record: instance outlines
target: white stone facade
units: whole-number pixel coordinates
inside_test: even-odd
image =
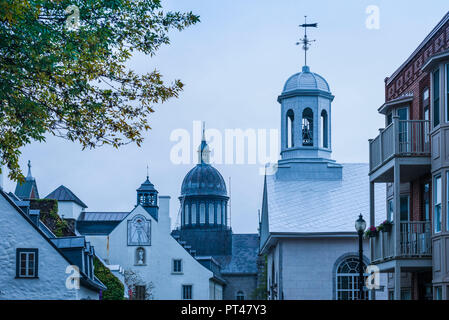
[[[173,300],[182,299],[182,285],[192,285],[193,293],[192,299],[211,299],[220,294],[223,288],[217,288],[217,284],[211,281],[213,273],[201,264],[193,257],[171,236],[169,212],[169,205],[170,197],[160,195],[159,202],[158,222],[142,206],[138,206],[122,221],[115,228],[108,236],[85,236],[94,246],[97,254],[109,264],[118,264],[125,270],[131,270],[138,273],[144,284],[152,283],[154,287],[151,291],[153,299],[164,299]],[[144,246],[128,246],[128,221],[139,215],[150,221],[151,230],[150,235],[152,245]],[[137,248],[143,248],[145,252],[145,260],[143,265],[138,265],[136,258],[136,252]],[[182,273],[176,273],[172,272],[174,259],[182,259]]]
[[[5,300],[13,300],[20,299],[31,300],[35,299],[48,300],[53,300],[94,299],[98,299],[98,293],[82,287],[78,291],[66,288],[66,281],[69,274],[66,274],[66,269],[70,264],[62,255],[36,228],[9,203],[1,193],[0,196],[0,214],[1,218],[0,229],[0,299]],[[16,278],[16,248],[38,249],[38,278],[23,279]]]
[[[272,272],[274,266],[275,282],[278,288],[278,298],[282,298],[288,300],[336,300],[336,270],[339,261],[343,258],[350,256],[358,256],[358,247],[356,239],[352,238],[347,239],[343,238],[324,238],[288,239],[279,241],[267,256],[268,278],[268,284],[273,283]],[[382,300],[387,299],[387,290],[385,286],[383,291],[376,291],[376,300]],[[369,252],[369,243],[365,239],[364,244],[364,251],[365,261],[367,260],[366,256]],[[385,276],[381,274],[381,284],[386,284]]]

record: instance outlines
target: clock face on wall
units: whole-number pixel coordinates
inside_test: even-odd
[[[128,246],[147,246],[151,245],[151,221],[142,216],[139,215],[128,221]]]

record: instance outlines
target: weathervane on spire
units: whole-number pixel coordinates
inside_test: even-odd
[[[307,36],[307,29],[308,27],[312,27],[316,28],[318,27],[318,23],[307,23],[307,16],[303,16],[305,17],[305,23],[299,26],[304,28],[304,38],[300,39],[300,42],[297,42],[296,45],[298,45],[302,44],[302,47],[305,53],[305,66],[307,66],[307,52],[309,48],[311,43],[317,41],[315,40],[309,40]]]
[[[148,163],[146,167],[147,171],[147,181],[149,178],[149,168]]]

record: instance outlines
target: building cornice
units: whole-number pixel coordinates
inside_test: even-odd
[[[388,86],[405,67],[408,63],[412,61],[414,57],[418,54],[420,50],[422,50],[425,46],[435,34],[437,34],[447,21],[449,21],[449,11],[440,21],[437,25],[427,36],[414,51],[409,57],[386,81],[386,85]]]

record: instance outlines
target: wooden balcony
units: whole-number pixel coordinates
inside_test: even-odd
[[[425,259],[431,259],[431,226],[429,221],[414,221],[410,222],[400,222],[400,233],[398,237],[395,234],[395,226],[393,226],[390,232],[381,231],[376,237],[371,238],[371,255],[373,264],[378,264],[397,259],[406,259],[410,260]]]
[[[369,154],[370,176],[376,173],[377,182],[392,182],[392,172],[388,172],[393,166],[392,160],[396,158],[404,158],[404,164],[409,165],[426,166],[430,165],[430,139],[429,135],[430,129],[430,121],[424,120],[401,120],[397,117],[393,117],[393,122],[384,129],[380,129],[379,135],[375,138],[369,140]],[[420,173],[421,170],[411,169],[411,173]],[[406,170],[403,174],[407,174]]]

